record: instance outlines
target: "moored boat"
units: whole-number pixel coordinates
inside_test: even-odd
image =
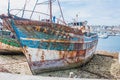
[[[98,35],[98,37],[104,39],[108,38],[108,34],[104,32],[99,32]]]
[[[9,26],[16,34],[18,40],[22,48],[22,50],[26,57],[29,65],[33,74],[41,73],[43,72],[55,70],[66,69],[70,68],[77,67],[83,64],[92,58],[94,52],[95,52],[98,40],[98,38],[97,34],[93,33],[89,33],[89,36],[84,33],[79,29],[70,27],[65,24],[59,24],[52,21],[51,10],[50,13],[50,20],[46,21],[39,21],[27,19],[23,19],[10,14],[9,13],[9,17],[2,16],[2,19],[8,22]],[[49,0],[49,4],[51,5],[52,1],[53,0]]]

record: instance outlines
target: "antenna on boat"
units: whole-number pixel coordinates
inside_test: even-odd
[[[8,16],[10,16],[10,0],[8,0]]]
[[[35,9],[38,2],[38,0],[36,0],[36,2],[32,12],[30,18],[31,19]]]
[[[22,14],[22,18],[24,16],[24,12],[26,7],[27,1],[28,0],[25,0],[24,8],[23,9]]]
[[[78,22],[78,17],[79,17],[77,13],[76,15],[76,22]]]

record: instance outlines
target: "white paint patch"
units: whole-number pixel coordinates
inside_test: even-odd
[[[41,61],[42,60],[42,56],[44,56],[44,60],[51,60],[56,59],[60,59],[59,55],[59,51],[54,50],[50,50],[40,49],[31,48],[27,48],[28,54],[30,54],[32,56],[31,60],[34,61]]]

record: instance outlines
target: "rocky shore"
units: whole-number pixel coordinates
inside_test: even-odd
[[[40,76],[55,77],[62,77],[66,78],[70,77],[71,72],[73,76],[73,77],[78,78],[96,79],[120,79],[120,65],[118,61],[118,53],[111,53],[104,51],[96,51],[96,52],[93,57],[89,62],[82,66],[81,67],[67,70],[56,71],[47,73],[43,73],[36,76]],[[0,72],[3,72],[17,74],[23,74],[32,75],[32,74],[27,63],[24,55],[0,55]]]

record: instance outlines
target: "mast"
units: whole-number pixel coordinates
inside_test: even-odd
[[[10,16],[10,0],[8,0],[8,16]]]
[[[50,10],[50,21],[52,24],[52,2],[53,1],[49,0],[49,4]]]

